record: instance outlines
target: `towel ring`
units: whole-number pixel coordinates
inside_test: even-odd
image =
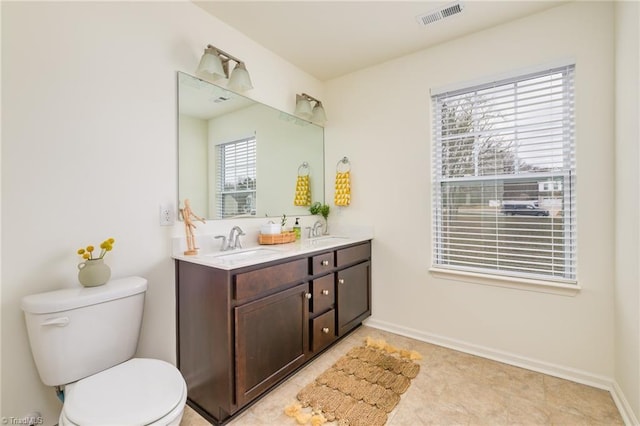
[[[298,168],[298,176],[307,176],[310,174],[310,170],[308,162],[304,161]],[[301,171],[301,170],[305,170],[306,168],[306,174],[302,174]]]
[[[349,172],[351,168],[351,164],[348,158],[346,156],[337,162],[336,166],[336,170],[337,172],[344,173]],[[343,165],[342,170],[341,169],[341,165]]]

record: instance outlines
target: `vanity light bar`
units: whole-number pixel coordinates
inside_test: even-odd
[[[239,59],[212,45],[208,44],[201,59],[197,69],[196,74],[200,76],[214,81],[223,78],[229,79],[228,88],[237,91],[242,91],[249,90],[253,88],[245,63]],[[234,60],[236,64],[232,72],[229,71],[229,62]]]

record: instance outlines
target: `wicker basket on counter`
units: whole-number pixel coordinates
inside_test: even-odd
[[[286,231],[279,234],[259,234],[258,239],[259,244],[268,245],[279,244],[283,244],[292,242],[296,241],[296,233],[293,231]]]

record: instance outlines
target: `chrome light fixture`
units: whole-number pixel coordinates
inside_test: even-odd
[[[296,95],[296,105],[295,114],[305,119],[310,119],[312,115],[312,110],[310,102],[308,98],[304,95]]]
[[[238,91],[244,91],[249,90],[253,88],[250,78],[249,74],[244,63],[239,61],[234,68],[229,79],[228,87],[233,90]]]
[[[300,117],[321,125],[327,121],[326,113],[320,101],[304,93],[296,96],[296,106],[294,114]],[[311,102],[315,103],[312,109]]]
[[[312,114],[311,121],[318,124],[322,124],[326,123],[327,119],[325,111],[320,101],[318,101],[314,107],[312,111]]]
[[[199,63],[196,73],[199,76],[204,77],[213,81],[217,80],[221,78],[226,78],[227,72],[224,67],[218,51],[213,46],[209,45],[206,49]]]
[[[237,91],[245,91],[253,88],[246,66],[244,62],[221,50],[209,44],[204,52],[197,69],[196,74],[200,77],[213,81],[228,77],[229,81],[227,87],[232,90]],[[229,63],[232,60],[237,63],[230,75],[229,71]]]

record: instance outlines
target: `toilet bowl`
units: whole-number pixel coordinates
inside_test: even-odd
[[[183,414],[187,395],[186,383],[178,371],[170,364],[160,360],[135,358],[69,385],[65,386],[65,400],[59,420],[59,426],[113,425],[151,425],[158,426],[179,425]]]
[[[23,297],[22,304],[33,358],[42,382],[49,386],[54,386],[62,396],[63,405],[59,420],[59,425],[91,426],[180,425],[187,397],[186,383],[179,370],[170,363],[158,359],[134,358],[140,332],[147,281],[140,277],[128,277],[110,281],[105,285],[87,288],[78,287],[59,290]]]

